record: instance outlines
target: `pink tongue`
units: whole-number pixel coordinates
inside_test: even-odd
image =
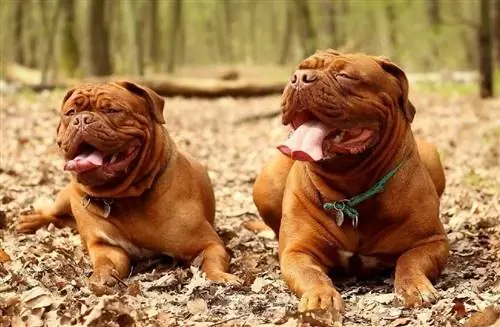
[[[105,154],[98,150],[92,151],[94,152],[79,155],[73,159],[68,161],[64,166],[64,170],[70,171],[74,171],[78,173],[90,170],[94,168],[103,164]]]
[[[323,124],[321,122],[312,120],[304,123],[297,128],[286,142],[277,147],[281,152],[295,160],[304,161],[317,161],[323,158],[322,144],[328,133],[328,128]]]

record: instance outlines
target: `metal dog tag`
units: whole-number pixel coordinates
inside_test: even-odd
[[[340,226],[343,224],[344,220],[344,215],[342,211],[343,210],[337,209],[336,211],[335,220],[337,225]]]
[[[104,218],[108,218],[110,214],[111,210],[111,207],[112,201],[104,200],[104,209],[103,214]]]

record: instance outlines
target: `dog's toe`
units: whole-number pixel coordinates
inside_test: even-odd
[[[299,304],[298,311],[303,312],[317,309],[332,310],[342,312],[344,308],[343,301],[338,291],[331,287],[323,287],[306,291],[302,296]]]
[[[395,286],[395,290],[396,294],[403,302],[405,306],[409,308],[414,307],[418,307],[427,305],[435,303],[439,297],[439,294],[427,277],[423,276],[417,277],[416,275],[415,277],[398,282]]]

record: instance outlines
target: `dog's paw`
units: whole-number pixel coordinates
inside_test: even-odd
[[[118,290],[119,282],[121,281],[118,276],[118,272],[113,268],[108,269],[96,271],[90,276],[88,281],[89,287],[92,292],[98,296],[115,294]]]
[[[335,288],[327,286],[328,287],[320,287],[309,290],[303,293],[298,308],[299,312],[302,312],[319,309],[334,311],[343,312],[344,308],[344,304],[340,294]]]
[[[243,282],[241,279],[236,276],[232,274],[223,272],[220,272],[216,274],[212,274],[209,276],[207,276],[210,280],[218,282],[226,283],[231,284],[242,284]]]
[[[19,217],[17,222],[16,229],[18,232],[25,233],[33,233],[38,229],[44,226],[49,224],[53,219],[49,217],[39,213],[34,213],[36,214],[24,215]]]
[[[409,308],[414,307],[419,307],[434,303],[436,302],[440,295],[426,276],[413,275],[409,278],[397,280],[395,282],[395,293],[399,300],[403,302],[405,307]]]

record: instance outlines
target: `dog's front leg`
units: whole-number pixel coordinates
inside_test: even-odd
[[[306,253],[293,250],[287,251],[286,250],[282,253],[280,261],[282,273],[288,285],[297,295],[301,297],[299,305],[299,311],[305,311],[315,309],[325,309],[329,310],[334,309],[340,312],[344,311],[344,305],[340,294],[335,288],[331,280],[326,273],[328,268],[321,264],[311,255]]]
[[[19,232],[26,233],[33,232],[42,227],[52,223],[58,228],[67,227],[76,228],[75,219],[71,216],[72,214],[70,200],[72,190],[71,189],[71,184],[69,184],[59,192],[54,202],[45,204],[37,208],[35,214],[24,215],[20,216],[17,223],[17,229]]]
[[[447,260],[449,253],[449,244],[445,235],[438,235],[423,241],[417,246],[412,248],[406,252],[397,260],[394,285],[396,294],[404,299],[404,303],[406,307],[420,306],[427,303],[432,303],[437,300],[438,294],[431,282],[436,280],[444,266]]]
[[[128,275],[130,268],[130,258],[126,251],[119,247],[104,243],[97,242],[93,242],[87,245],[93,268],[93,272],[89,279],[90,288],[98,295],[113,293],[112,288],[117,285],[120,280]]]

